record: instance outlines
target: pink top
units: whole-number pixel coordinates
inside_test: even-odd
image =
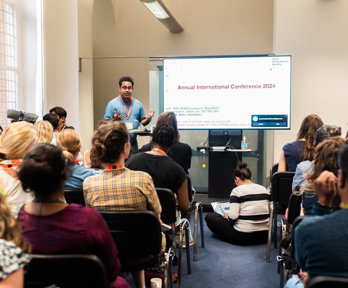
[[[23,235],[28,239],[32,246],[32,252],[39,254],[95,254],[103,261],[110,281],[110,287],[129,287],[128,283],[121,277],[117,276],[120,270],[120,263],[118,257],[118,251],[109,231],[107,225],[101,215],[93,209],[76,204],[71,204],[62,210],[56,213],[45,216],[38,216],[29,214],[22,208],[18,217],[22,230]]]

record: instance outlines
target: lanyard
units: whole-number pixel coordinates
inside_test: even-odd
[[[1,165],[0,163],[1,167],[6,168],[11,168],[16,167],[21,165],[22,161],[20,160],[14,160],[14,162],[11,161],[11,163],[1,163]]]
[[[133,101],[132,97],[131,99],[131,102],[129,111],[128,112],[125,104],[122,98],[122,96],[119,96],[123,104],[126,115],[127,120],[128,120],[131,112]]]
[[[162,149],[158,148],[152,148],[154,149],[150,150],[158,153],[164,156],[167,156],[166,151],[165,153]]]
[[[120,169],[124,167],[124,165],[110,165],[112,166],[108,166],[104,169],[107,170],[111,170]]]
[[[78,161],[74,159],[73,162],[79,165],[80,166],[79,162]]]

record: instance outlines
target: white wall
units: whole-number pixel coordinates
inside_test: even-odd
[[[292,113],[292,127],[290,131],[278,131],[274,133],[274,162],[278,162],[282,146],[288,142],[295,140],[298,131],[302,120],[307,114],[314,113],[319,115],[326,124],[334,124],[342,127],[344,136],[348,127],[347,105],[348,101],[348,90],[347,86],[348,72],[348,39],[347,35],[348,19],[348,1],[342,0],[329,1],[325,0],[308,0],[304,1],[298,0],[274,0],[274,53],[279,54],[293,54],[292,87],[292,101],[291,105]]]
[[[65,108],[68,112],[67,121],[68,125],[73,125],[78,131],[79,127],[79,99],[78,64],[78,22],[77,18],[78,6],[78,0],[48,0],[43,2],[44,24],[44,48],[45,70],[45,96],[46,102],[44,106],[45,113],[54,106],[60,106]]]

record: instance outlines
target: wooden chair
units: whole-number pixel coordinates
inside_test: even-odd
[[[162,188],[156,188],[157,193],[162,207],[161,219],[163,223],[172,226],[172,233],[175,229],[176,215],[176,201],[174,193],[170,189]],[[183,233],[185,233],[186,256],[187,264],[188,274],[191,274],[190,252],[189,245],[189,239],[188,220],[183,222],[180,226],[179,241],[178,266],[178,281],[177,283],[179,288],[181,287],[181,263],[182,259],[183,237]]]
[[[51,286],[55,287],[74,288],[78,287],[91,288],[99,287],[101,288],[105,288],[109,287],[109,282],[103,262],[96,255],[84,254],[72,254],[50,255],[34,254],[30,255],[31,261],[25,266],[25,271],[24,288],[39,288]]]
[[[83,190],[70,190],[66,189],[68,190],[64,190],[64,196],[66,200],[66,202],[70,204],[72,203],[79,204],[85,206],[85,202]]]

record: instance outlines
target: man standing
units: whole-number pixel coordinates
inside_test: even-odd
[[[150,110],[147,118],[144,112],[142,103],[132,97],[134,82],[132,78],[128,76],[124,76],[119,79],[119,96],[115,98],[108,102],[104,115],[104,119],[108,119],[119,120],[125,123],[128,130],[137,129],[140,124],[145,126],[150,123],[154,115],[154,111]],[[131,135],[130,142],[131,140],[131,154],[138,153],[138,144],[136,139],[136,135]]]

